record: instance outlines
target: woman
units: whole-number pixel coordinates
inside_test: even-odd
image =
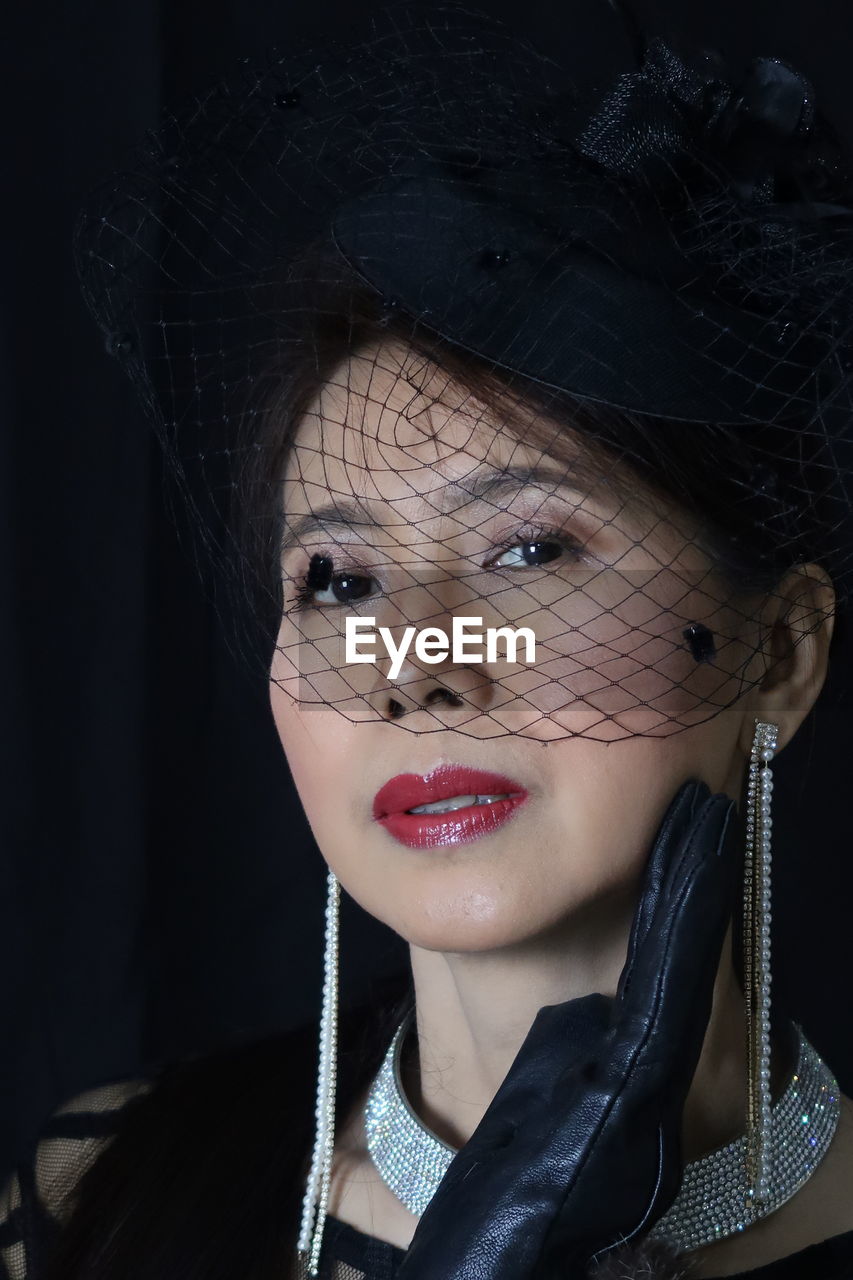
[[[544,92],[553,68],[481,16],[436,8],[398,12],[367,43],[320,61],[285,59],[214,96],[165,131],[147,166],[91,207],[81,238],[81,274],[100,321],[141,386],[195,512],[206,558],[235,597],[242,646],[266,637],[272,713],[313,833],[330,869],[316,1114],[311,1030],[161,1072],[155,1080],[78,1101],[53,1118],[34,1166],[10,1188],[4,1252],[10,1275],[34,1277],[853,1276],[851,1101],[779,1010],[771,1023],[769,921],[773,762],[814,706],[826,672],[847,569],[851,205],[834,151],[804,81],[787,67],[760,60],[737,88],[708,59],[691,65],[652,41],[639,65],[596,101]],[[411,946],[412,981],[382,994],[336,1026],[339,884]],[[461,617],[503,633],[460,654],[441,642]]]

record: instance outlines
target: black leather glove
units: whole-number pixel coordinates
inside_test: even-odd
[[[682,1175],[680,1131],[683,1107],[705,1037],[724,934],[730,918],[739,860],[732,801],[694,780],[682,785],[664,817],[650,854],[616,999],[597,994],[541,1009],[507,1076],[475,1132],[454,1159],[420,1221],[397,1277],[401,1280],[569,1280],[586,1275],[590,1260],[620,1243],[644,1235],[675,1199]]]

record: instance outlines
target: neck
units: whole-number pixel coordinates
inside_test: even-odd
[[[540,1007],[597,992],[614,995],[625,958],[633,902],[626,900],[616,912],[611,904],[563,927],[558,933],[531,944],[488,953],[438,953],[412,947],[411,956],[417,1008],[418,1056],[404,1067],[404,1085],[411,1104],[429,1127],[453,1147],[465,1145],[509,1070]],[[685,1161],[694,1160],[745,1132],[747,1087],[746,1017],[743,997],[731,961],[731,932],[724,942],[707,1033],[683,1114],[683,1147]],[[786,1064],[776,1064],[776,1092]]]

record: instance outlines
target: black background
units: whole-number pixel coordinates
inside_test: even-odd
[[[329,0],[77,0],[62,11],[21,5],[4,39],[3,248],[0,474],[0,662],[3,674],[0,708],[0,962],[4,1051],[0,1057],[0,1174],[13,1161],[55,1104],[92,1083],[141,1070],[146,1063],[290,1025],[314,1014],[318,1006],[324,870],[295,795],[270,716],[266,691],[231,660],[163,507],[160,456],[119,369],[107,354],[76,290],[69,243],[75,213],[87,190],[120,162],[165,104],[175,105],[265,46],[342,27],[379,5]],[[815,715],[777,765],[774,925],[774,992],[801,1021],[851,1093],[853,1089],[853,1022],[850,1017],[851,889],[848,647],[837,655],[833,679]],[[697,38],[740,62],[757,53],[780,54],[814,79],[823,109],[853,145],[853,21],[847,0],[661,0],[633,6],[656,29]],[[482,1],[549,53],[592,78],[611,56],[599,0],[525,0],[524,4]],[[400,962],[399,940],[348,905],[342,956],[347,992],[358,994],[368,973]]]

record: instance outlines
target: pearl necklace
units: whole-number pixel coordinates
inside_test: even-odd
[[[832,1073],[797,1026],[798,1056],[796,1067],[782,1095],[771,1109],[769,1147],[772,1172],[767,1200],[757,1202],[751,1199],[748,1180],[745,1136],[685,1166],[680,1190],[673,1204],[648,1233],[684,1252],[732,1235],[779,1208],[803,1186],[824,1157],[835,1132],[840,1114],[840,1091]],[[399,1026],[368,1095],[364,1113],[368,1149],[375,1167],[387,1186],[410,1211],[420,1217],[431,1200],[456,1151],[428,1128],[412,1110],[403,1091],[399,1068],[402,1046],[415,1014],[413,1009]]]

